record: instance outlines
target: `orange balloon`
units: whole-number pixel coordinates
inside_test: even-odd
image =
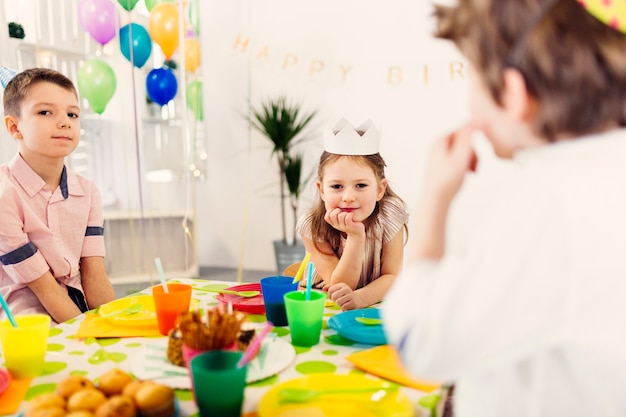
[[[179,27],[178,8],[176,4],[166,2],[155,5],[150,12],[148,31],[152,40],[158,44],[166,58],[170,59],[179,45]]]
[[[201,55],[200,46],[199,42],[195,39],[191,38],[187,38],[184,42],[185,58],[185,66],[186,70],[192,73],[196,71],[200,64],[201,60]]]

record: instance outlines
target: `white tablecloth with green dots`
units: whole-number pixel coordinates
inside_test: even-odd
[[[131,373],[131,360],[149,343],[154,343],[155,338],[143,338],[139,337],[98,339],[94,338],[77,339],[73,336],[77,331],[84,316],[80,316],[51,329],[47,351],[45,369],[43,375],[34,379],[26,396],[26,401],[44,392],[53,392],[58,382],[72,374],[81,374],[93,380],[115,367]],[[336,335],[336,332],[327,326],[327,319],[340,312],[337,306],[326,307],[322,336],[319,344],[310,348],[295,347],[296,358],[285,370],[266,379],[246,385],[243,414],[254,416],[259,403],[266,392],[274,386],[285,381],[315,373],[324,372],[339,374],[348,374],[363,373],[344,358],[352,353],[373,347],[369,345],[352,343]],[[180,407],[180,416],[194,416],[198,415],[191,391],[177,389],[176,393]],[[200,291],[193,291],[193,298],[199,300],[198,308],[205,309],[218,304],[215,293]],[[209,284],[222,288],[233,286],[232,282],[202,280],[198,279],[177,279],[170,282],[181,282],[197,287],[203,287]],[[416,416],[426,415],[421,407],[417,405],[417,400],[426,394],[412,388],[402,387],[403,391],[415,405]],[[290,341],[289,331],[288,327],[276,327],[272,330],[281,338]],[[257,323],[263,323],[267,320],[264,315],[251,315],[250,320]],[[151,290],[147,289],[141,292],[149,294]]]

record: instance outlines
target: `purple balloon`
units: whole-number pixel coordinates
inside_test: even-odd
[[[115,4],[110,0],[80,0],[77,7],[79,23],[99,44],[104,45],[114,38],[116,34],[116,27],[118,27],[119,17]]]

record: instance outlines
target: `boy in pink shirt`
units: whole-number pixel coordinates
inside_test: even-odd
[[[10,162],[0,166],[0,289],[14,314],[48,313],[56,323],[60,323],[114,299],[114,292],[105,270],[104,259],[103,219],[99,192],[93,182],[68,170],[63,161],[78,145],[80,138],[80,128],[77,92],[71,80],[60,73],[50,69],[32,68],[17,74],[6,86],[3,99],[5,128],[17,143],[18,152]]]

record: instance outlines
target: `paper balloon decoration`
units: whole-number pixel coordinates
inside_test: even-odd
[[[158,4],[165,2],[173,2],[173,0],[145,0],[145,5],[147,9],[149,12]]]
[[[135,23],[131,23],[120,28],[119,37],[120,49],[125,58],[136,67],[141,68],[147,61],[152,51],[152,41],[146,29],[140,25]]]
[[[133,9],[138,1],[139,0],[118,0],[118,2],[125,10],[130,11]]]
[[[186,98],[187,106],[191,109],[194,114],[196,120],[203,121],[203,109],[202,86],[202,81],[192,81],[187,84],[186,91]]]
[[[178,9],[176,5],[171,3],[160,3],[155,6],[150,13],[148,29],[151,39],[159,45],[164,54],[167,59],[171,58],[179,44],[179,26]]]
[[[99,43],[103,46],[116,36],[116,28],[118,27],[119,17],[118,13],[114,4],[111,0],[80,0],[77,6],[79,24]]]
[[[88,100],[89,104],[96,113],[102,114],[115,91],[116,87],[116,77],[112,68],[105,62],[99,59],[89,59],[78,69],[77,76],[77,82],[80,94]]]
[[[196,71],[200,64],[201,60],[201,55],[200,44],[196,39],[192,38],[187,38],[184,42],[184,61],[186,70],[192,73]]]
[[[148,95],[151,100],[161,105],[165,105],[176,95],[178,86],[176,78],[172,70],[166,67],[152,69],[149,73],[146,79],[146,86]]]

